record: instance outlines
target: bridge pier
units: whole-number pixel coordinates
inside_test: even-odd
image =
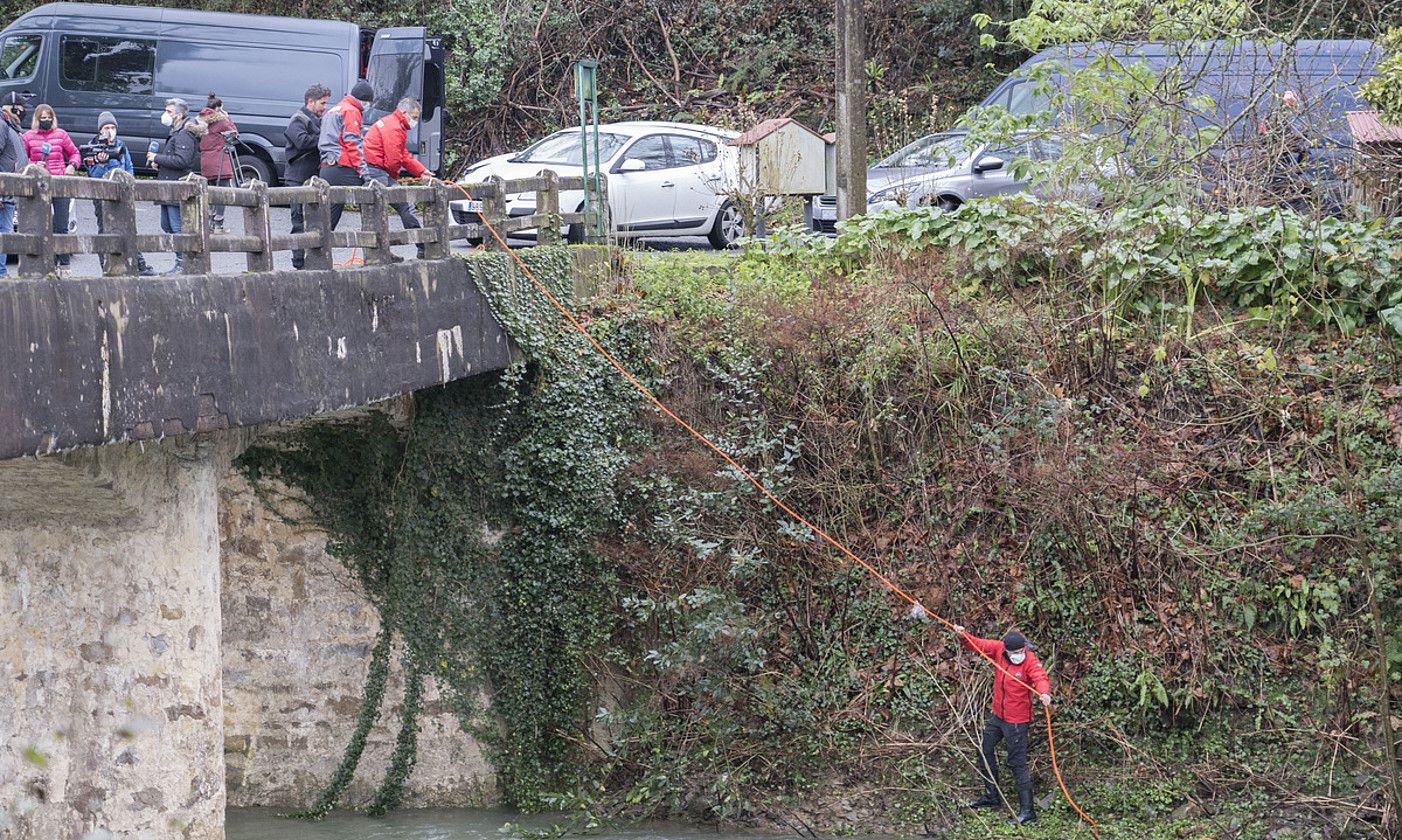
[[[117,837],[221,840],[225,808],[219,543],[217,485],[242,434],[223,434],[87,449],[66,455],[0,462],[0,835],[8,828],[17,838],[82,838],[88,831],[105,830]]]

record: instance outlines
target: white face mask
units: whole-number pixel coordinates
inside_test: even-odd
[[[1008,657],[1011,663],[1015,665],[1022,664],[1026,658],[1026,654],[1025,650],[1021,650],[1017,651],[1008,651]]]
[[[174,122],[174,116],[171,112],[167,111],[162,114],[161,119],[162,124],[167,127],[173,126]]]
[[[419,119],[408,119],[408,127],[410,131],[416,128],[419,123]]]
[[[115,139],[116,133],[116,128],[107,127],[101,133],[103,138],[109,141]]]

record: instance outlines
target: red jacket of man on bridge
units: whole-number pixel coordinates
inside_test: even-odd
[[[402,110],[396,109],[373,124],[365,136],[365,157],[369,165],[384,170],[394,181],[404,177],[419,178],[428,170],[407,151],[407,135],[411,126],[409,116]]]

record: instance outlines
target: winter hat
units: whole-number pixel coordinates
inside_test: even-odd
[[[368,81],[364,79],[360,79],[355,84],[350,91],[350,95],[356,99],[365,102],[371,101],[376,97],[373,88]]]
[[[26,105],[26,98],[19,93],[12,91],[4,96],[0,101],[0,105],[7,106],[18,106],[22,107]]]
[[[109,125],[113,126],[114,128],[118,127],[118,123],[114,115],[109,111],[104,111],[99,115],[97,127],[99,131],[103,128]]]
[[[1024,649],[1027,645],[1026,640],[1022,634],[1016,631],[1009,631],[1002,640],[1006,651],[1013,652]]]

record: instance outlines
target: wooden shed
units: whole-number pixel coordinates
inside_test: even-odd
[[[1354,142],[1356,155],[1349,168],[1350,196],[1353,202],[1366,206],[1382,216],[1402,216],[1402,126],[1382,122],[1375,111],[1347,112],[1346,117]]]
[[[826,188],[826,141],[822,136],[792,118],[764,120],[729,143],[738,150],[739,175],[744,188],[768,196],[809,196],[823,194]]]

